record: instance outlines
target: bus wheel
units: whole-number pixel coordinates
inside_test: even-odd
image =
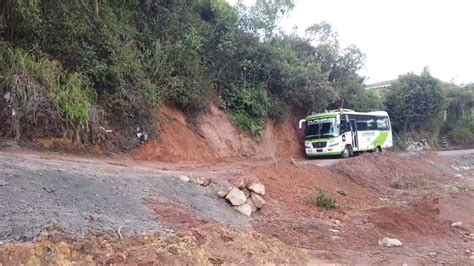
[[[350,157],[351,153],[351,149],[350,146],[346,146],[342,152],[341,155],[342,158],[346,158]]]
[[[382,149],[379,145],[377,148],[376,146],[375,152],[378,153],[382,152]]]

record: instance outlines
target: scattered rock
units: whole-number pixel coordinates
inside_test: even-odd
[[[251,216],[252,212],[252,208],[249,203],[245,203],[238,206],[235,206],[234,209],[239,212],[249,217]]]
[[[385,237],[383,239],[379,241],[379,245],[387,247],[401,247],[403,245],[401,241],[397,239],[393,239]]]
[[[471,255],[469,258],[470,260],[474,260],[474,255]]]
[[[429,254],[428,252],[428,256],[433,257],[435,257],[439,254],[436,252],[430,252]]]
[[[343,196],[347,196],[346,192],[342,190],[337,190],[337,193]]]
[[[463,178],[463,175],[459,174],[457,174],[454,176],[461,178]]]
[[[190,178],[188,176],[182,175],[178,177],[180,178],[179,179],[184,182],[190,182]]]
[[[226,197],[229,191],[218,191],[217,194],[219,197],[224,198]]]
[[[265,195],[265,188],[263,184],[261,183],[252,183],[248,185],[247,188],[254,192],[263,196]]]
[[[468,237],[473,240],[474,240],[474,233],[471,233],[471,235],[470,233]]]
[[[209,186],[212,182],[212,179],[208,177],[204,178],[202,178],[203,182],[201,185],[204,187],[205,187]]]
[[[334,229],[329,229],[329,231],[333,233],[338,234],[340,233],[340,230]]]
[[[0,178],[0,186],[7,186],[8,184],[8,182],[2,178]]]
[[[337,220],[332,221],[335,223],[333,224],[340,225],[341,223],[341,221],[336,219]]]
[[[462,222],[455,222],[451,224],[451,227],[461,227],[462,226]]]
[[[231,205],[237,206],[243,204],[246,200],[246,198],[244,192],[243,192],[237,188],[232,188],[226,196],[225,198],[231,202],[233,204]]]
[[[342,238],[340,236],[334,235],[332,237],[331,235],[331,239],[334,241],[339,240]]]
[[[190,182],[194,184],[201,185],[205,184],[204,183],[204,181],[200,178],[194,177],[190,177]]]
[[[244,179],[243,177],[237,185],[237,188],[242,189],[246,188],[248,186],[249,182],[250,182],[248,178],[244,177]]]
[[[266,203],[266,202],[262,196],[256,193],[253,192],[252,191],[250,196],[256,207],[257,208],[262,208]]]

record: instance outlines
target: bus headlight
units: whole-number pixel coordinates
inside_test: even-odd
[[[332,147],[337,146],[341,143],[337,142],[334,142],[334,143],[328,145],[328,147]]]

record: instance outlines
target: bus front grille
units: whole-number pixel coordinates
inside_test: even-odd
[[[315,148],[322,148],[326,147],[326,143],[328,142],[325,141],[321,141],[323,142],[313,142],[312,144],[314,149]]]

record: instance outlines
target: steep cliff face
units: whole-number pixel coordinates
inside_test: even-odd
[[[188,161],[205,162],[216,162],[239,158],[271,158],[276,156],[283,157],[292,157],[301,156],[297,125],[296,119],[290,119],[286,122],[280,123],[268,121],[261,135],[253,137],[244,133],[234,125],[230,117],[225,112],[212,104],[207,111],[192,122],[180,111],[170,106],[163,107],[159,112],[160,121],[158,130],[160,134],[159,140],[152,140],[136,151],[134,157],[138,159],[155,160],[170,162]]]

